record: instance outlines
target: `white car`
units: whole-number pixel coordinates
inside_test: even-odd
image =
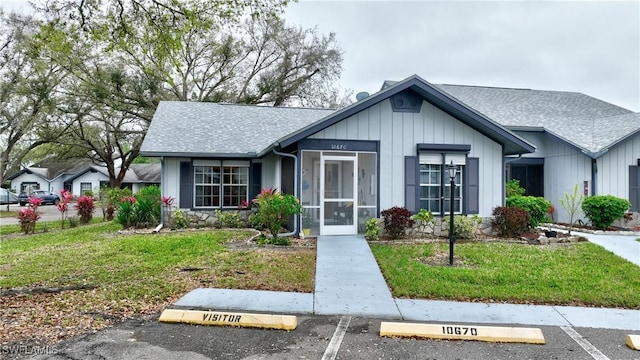
[[[19,202],[18,195],[6,189],[2,188],[0,188],[0,204],[18,204]]]

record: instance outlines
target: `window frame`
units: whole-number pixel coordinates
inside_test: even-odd
[[[192,163],[193,187],[192,205],[194,209],[228,209],[237,208],[243,201],[248,202],[250,186],[250,162],[246,161],[197,160]],[[198,195],[198,188],[211,188],[209,194]],[[199,205],[199,197],[202,204],[207,202],[203,200],[208,197],[212,198],[210,205]],[[227,196],[227,190],[236,188],[236,191],[230,190]],[[232,200],[227,203],[227,199]],[[228,180],[224,178],[228,176]],[[232,201],[235,197],[236,201]]]
[[[465,186],[464,179],[466,175],[466,169],[468,153],[459,151],[433,151],[423,150],[418,152],[418,209],[423,208],[430,211],[435,215],[444,216],[449,213],[449,209],[446,204],[450,202],[450,191],[451,186],[446,167],[450,160],[456,159],[454,163],[458,167],[454,181],[455,187],[457,191],[454,192],[454,204],[458,204],[454,208],[458,207],[458,211],[454,211],[454,214],[463,214],[466,212],[465,205]],[[427,197],[423,197],[423,188],[436,188],[437,186],[440,198]],[[439,183],[423,182],[423,175],[426,171],[426,174],[439,173],[436,179]],[[430,201],[436,201],[438,205],[438,211],[434,211],[431,207]],[[435,168],[423,170],[423,165],[429,165]],[[464,156],[464,162],[460,161],[460,156]],[[427,207],[422,207],[425,200],[427,203]],[[434,180],[430,176],[428,180]]]

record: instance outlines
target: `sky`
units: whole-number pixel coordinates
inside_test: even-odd
[[[289,5],[284,16],[288,21],[307,27],[317,26],[320,33],[334,32],[344,53],[343,71],[339,84],[356,92],[365,91],[373,93],[379,90],[384,80],[401,80],[415,74],[432,83],[436,83],[579,92],[610,102],[636,112],[640,111],[640,1],[462,1],[302,1]]]
[[[300,0],[289,5],[284,15],[288,22],[308,27],[317,27],[320,34],[334,32],[344,55],[343,70],[338,85],[355,93],[363,91],[373,93],[379,90],[384,80],[401,80],[415,74],[432,83],[453,84],[579,92],[601,99],[636,112],[640,112],[640,1],[405,1],[348,1]],[[0,0],[0,5],[6,9],[24,8],[28,0]]]

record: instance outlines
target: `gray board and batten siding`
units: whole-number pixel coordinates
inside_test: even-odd
[[[380,141],[379,156],[379,181],[381,185],[380,200],[380,209],[386,209],[395,206],[404,206],[405,202],[405,164],[405,156],[417,156],[417,144],[427,144],[471,145],[468,157],[479,158],[480,163],[478,168],[479,182],[479,216],[490,216],[493,208],[501,204],[503,196],[502,172],[503,174],[502,146],[489,138],[424,100],[420,112],[393,112],[390,100],[386,99],[369,107],[310,136],[313,139],[336,139]]]

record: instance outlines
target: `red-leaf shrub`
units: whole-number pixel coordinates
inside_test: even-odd
[[[525,209],[513,206],[511,207],[497,207],[493,209],[493,216],[492,225],[500,237],[516,237],[528,230],[529,220],[529,215]]]
[[[21,225],[21,229],[25,234],[34,233],[37,220],[41,217],[37,213],[36,209],[33,207],[26,207],[21,210],[18,215],[18,218]]]
[[[78,215],[80,219],[81,223],[85,224],[92,220],[93,213],[94,209],[94,205],[93,198],[86,195],[82,195],[77,201],[75,207],[78,211]]]
[[[393,239],[397,239],[403,236],[407,228],[411,228],[415,221],[411,218],[411,214],[409,210],[403,207],[392,207],[392,208],[385,210],[381,212],[384,222],[384,226],[385,230],[389,235]]]

